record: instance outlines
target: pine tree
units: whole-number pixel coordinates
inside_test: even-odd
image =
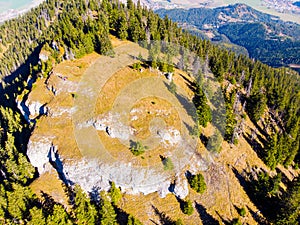
[[[8,208],[8,212],[12,218],[19,220],[22,220],[24,216],[28,213],[29,209],[30,199],[32,199],[33,195],[32,191],[27,187],[22,187],[21,185],[13,183],[15,184],[12,185],[13,189],[12,191],[7,192]]]
[[[203,194],[204,193],[206,189],[206,185],[203,175],[199,173],[200,174],[194,175],[192,175],[188,180],[191,187],[193,189],[197,192],[201,194]]]
[[[95,223],[96,219],[97,212],[95,207],[91,204],[90,200],[82,190],[79,185],[76,185],[74,189],[75,196],[74,203],[74,211],[76,219],[76,223],[79,225],[84,225],[91,224],[91,225]]]
[[[58,205],[60,204],[55,204],[53,210],[53,214],[48,216],[46,222],[47,225],[58,225],[56,224],[65,225],[71,225],[73,224],[71,220],[70,221],[70,217],[66,211],[63,207],[64,206]],[[82,223],[85,224],[90,224],[88,223]]]
[[[6,191],[3,185],[1,183],[0,185],[0,218],[5,218],[7,207],[7,200]]]
[[[208,104],[207,103],[207,99],[202,89],[197,85],[196,84],[196,89],[194,99],[193,97],[193,102],[195,105],[197,112],[198,122],[200,126],[206,127],[208,123],[212,121],[212,116],[210,108]]]
[[[183,210],[182,208],[183,213],[189,215],[189,216],[193,214],[194,210],[191,200],[188,200],[184,202],[183,205]]]
[[[30,225],[34,225],[38,224],[41,225],[45,225],[46,223],[45,217],[44,217],[42,209],[36,208],[38,207],[32,207],[34,208],[30,209],[30,219],[27,224]]]
[[[281,206],[281,208],[277,215],[278,215],[275,222],[276,224],[283,225],[297,224],[299,223],[300,215],[300,179],[295,177],[293,181],[289,183],[287,190],[283,196],[283,200]]]
[[[119,15],[119,18],[118,18],[116,27],[118,39],[119,37],[122,40],[126,40],[128,36],[128,31],[127,33],[128,27],[125,11],[121,11]]]
[[[114,205],[118,205],[116,204],[121,200],[122,196],[120,189],[117,187],[116,186],[114,182],[111,182],[111,187],[109,193],[111,200]]]
[[[102,191],[100,194],[101,199],[99,213],[101,218],[100,219],[100,224],[103,225],[115,225],[117,224],[116,217],[116,213],[113,206],[112,205],[106,193]]]
[[[127,225],[142,225],[142,223],[137,219],[131,215],[129,215],[128,218]]]
[[[265,149],[266,154],[265,161],[266,165],[270,167],[273,171],[277,165],[277,160],[276,156],[278,153],[278,135],[276,132],[270,139],[269,137],[269,141]]]

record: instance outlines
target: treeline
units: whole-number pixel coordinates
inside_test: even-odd
[[[258,122],[265,112],[270,113],[277,125],[271,128],[271,134],[266,134],[269,140],[264,149],[263,160],[273,169],[279,163],[298,166],[300,162],[299,145],[300,138],[299,123],[300,117],[299,78],[298,74],[288,69],[274,69],[257,61],[252,60],[244,56],[236,56],[234,53],[222,50],[205,40],[201,40],[179,28],[166,17],[162,19],[152,11],[147,9],[139,4],[135,5],[129,0],[126,5],[117,1],[75,0],[70,1],[54,0],[48,0],[23,17],[6,22],[0,27],[2,41],[1,45],[7,48],[1,58],[0,71],[2,76],[9,74],[25,61],[37,46],[42,45],[47,47],[52,53],[55,62],[49,61],[40,65],[31,65],[38,72],[43,72],[46,77],[51,70],[54,63],[69,59],[79,58],[88,53],[95,51],[101,54],[113,55],[109,34],[113,34],[119,38],[136,42],[140,40],[161,40],[178,44],[196,53],[200,60],[207,63],[211,70],[221,83],[226,80],[234,84],[234,88],[228,92],[224,85],[223,90],[226,103],[226,126],[225,139],[229,142],[235,142],[235,132],[241,115],[237,115],[235,107],[237,100],[246,105],[245,109],[249,116],[254,122]],[[62,205],[56,204],[51,211],[35,196],[27,186],[34,177],[35,171],[25,157],[26,150],[25,146],[28,139],[23,129],[28,129],[26,122],[22,120],[17,112],[9,109],[16,107],[7,105],[3,102],[6,107],[1,110],[1,165],[0,182],[1,186],[0,217],[8,223],[12,221],[29,221],[36,217],[46,223],[68,223],[82,224],[81,218],[87,217],[104,224],[105,212],[112,216],[114,221],[117,208],[106,199],[104,192],[100,202],[93,203],[80,191],[74,190],[74,196],[83,196],[79,202],[71,202],[72,208],[67,212]],[[211,113],[206,104],[207,100],[200,87],[196,85],[194,102],[197,107],[201,125],[204,126],[212,120]],[[1,91],[1,99],[7,90],[7,95],[14,96],[4,85]],[[173,70],[167,65],[158,65],[167,72]],[[29,74],[25,73],[17,78],[26,81]],[[133,219],[129,219],[131,224],[140,224]],[[284,216],[285,221],[289,221],[289,215]],[[17,199],[9,197],[14,195],[19,196]],[[101,211],[103,204],[108,208]],[[18,88],[24,89],[24,86]]]

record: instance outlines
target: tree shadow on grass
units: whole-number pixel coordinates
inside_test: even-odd
[[[221,220],[223,224],[227,225],[231,225],[231,221],[227,219],[226,219],[220,215],[220,214],[217,210],[216,212],[217,214]]]
[[[185,81],[187,86],[194,92],[196,91],[196,86],[194,82],[192,82],[186,78],[186,77],[181,74],[180,75]]]
[[[264,149],[262,145],[256,140],[252,138],[251,137],[250,135],[246,134],[243,135],[245,139],[252,148],[257,154],[259,158],[264,159],[266,156],[266,152],[265,154]]]
[[[197,115],[195,106],[193,102],[189,101],[189,99],[183,95],[180,94],[176,92],[174,95],[190,117],[191,117],[196,124],[197,120]],[[169,84],[166,82],[164,82],[164,84],[169,91]]]
[[[129,214],[123,210],[117,207],[115,207],[115,211],[117,215],[116,220],[117,218],[117,223],[120,225],[126,225],[128,221]]]
[[[57,204],[55,200],[54,201],[53,197],[46,193],[42,191],[41,190],[42,201],[43,213],[45,217],[46,217],[53,214],[53,209],[56,204]]]
[[[153,204],[152,207],[155,213],[159,218],[160,223],[164,225],[174,225],[175,223],[172,219],[163,212],[160,212]],[[152,222],[154,222],[153,220]]]
[[[243,176],[233,167],[232,166],[232,170],[238,180],[248,196],[262,214],[265,217],[269,220],[271,220],[275,218],[278,207],[279,207],[278,202],[279,202],[277,198],[273,197],[268,197],[263,194],[262,194],[261,190],[257,185],[259,184],[254,184],[258,182],[252,178],[249,180]],[[248,175],[247,176],[251,177],[251,173],[248,173],[244,172]]]
[[[254,125],[257,130],[267,139],[269,137],[268,133],[261,128],[255,120],[250,117],[252,116],[249,116],[249,117],[251,121]]]
[[[214,218],[208,213],[207,212],[206,208],[200,204],[196,202],[195,203],[195,207],[200,217],[200,220],[201,218],[203,224],[208,225],[217,225],[219,224],[218,220],[217,220]]]
[[[259,211],[257,212],[255,212],[247,206],[247,208],[250,213],[252,217],[258,224],[263,225],[267,225],[269,224],[263,217],[259,215]]]

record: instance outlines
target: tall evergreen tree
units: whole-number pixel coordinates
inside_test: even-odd
[[[74,189],[75,196],[74,203],[74,211],[76,219],[76,224],[81,225],[86,225],[91,224],[89,225],[95,224],[97,212],[95,206],[91,204],[90,200],[78,185],[76,185]]]
[[[112,205],[107,195],[107,193],[103,192],[101,192],[100,195],[101,199],[99,212],[101,219],[100,217],[100,221],[101,225],[117,225],[116,217],[116,213],[113,206]]]

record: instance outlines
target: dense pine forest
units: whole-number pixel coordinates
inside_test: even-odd
[[[234,51],[241,54],[246,54],[241,49],[245,48],[250,57],[257,59],[268,65],[275,67],[287,66],[290,64],[299,64],[299,47],[300,25],[296,23],[286,22],[267,14],[258,11],[246,5],[237,3],[237,4],[212,9],[206,8],[196,8],[187,10],[181,9],[174,9],[168,10],[164,9],[160,9],[156,11],[160,16],[168,15],[172,20],[178,22],[181,26],[197,35],[210,40],[221,46],[234,49],[231,44],[241,46]],[[210,38],[206,35],[208,32],[213,34]]]
[[[227,81],[235,86],[228,92],[224,85],[224,93],[227,110],[226,114],[227,120],[225,135],[225,140],[230,143],[235,142],[235,128],[239,126],[239,118],[244,116],[235,113],[234,106],[238,100],[245,105],[245,111],[255,125],[266,113],[270,115],[274,122],[265,134],[266,142],[258,155],[272,171],[280,164],[286,167],[291,166],[298,169],[300,162],[300,92],[299,74],[286,68],[274,69],[264,64],[219,48],[207,41],[198,38],[184,31],[166,17],[162,19],[152,11],[138,4],[136,5],[130,0],[125,5],[115,0],[72,0],[68,1],[56,0],[46,0],[43,4],[21,17],[7,21],[0,26],[0,75],[2,79],[0,87],[0,120],[0,224],[140,224],[142,223],[116,206],[121,191],[113,185],[109,192],[100,192],[100,200],[92,200],[77,186],[64,188],[69,200],[68,208],[54,201],[51,196],[45,194],[40,200],[28,186],[38,175],[26,157],[26,146],[34,125],[25,121],[16,106],[16,97],[26,89],[30,89],[28,77],[36,77],[39,72],[47,77],[53,66],[62,61],[81,57],[94,51],[106,55],[114,55],[109,35],[113,35],[121,39],[136,42],[143,40],[161,40],[178,44],[195,52],[202,61],[208,60],[210,69],[222,84]],[[256,204],[260,206],[265,217],[274,224],[296,224],[300,217],[300,180],[296,178],[287,184],[286,190],[280,190],[278,183],[281,179],[280,174],[270,177],[267,173],[261,172],[257,179],[243,181],[248,183],[246,192]],[[53,57],[43,63],[38,63],[38,54],[42,47],[48,48]],[[196,85],[195,98],[195,105],[201,109],[205,108],[202,103],[205,99],[200,87]],[[211,121],[210,111],[206,109],[201,126]],[[170,224],[183,224],[179,221],[170,221]],[[275,215],[270,210],[279,212]]]

